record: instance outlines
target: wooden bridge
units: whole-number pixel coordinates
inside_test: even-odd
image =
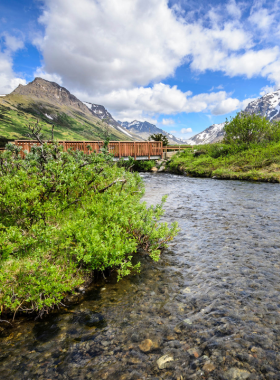
[[[142,160],[159,159],[163,157],[163,147],[162,142],[153,141],[145,142],[137,142],[115,141],[110,141],[108,147],[109,153],[113,154],[116,161],[121,158],[128,159],[128,157],[132,157],[136,160]],[[94,152],[94,151],[98,153],[105,143],[102,141],[59,141],[59,144],[63,146],[64,151],[67,151],[69,149],[76,150],[80,150],[87,154]],[[32,146],[36,145],[40,145],[37,141],[29,140],[16,140],[14,144],[22,147],[22,152],[25,151],[30,152]]]

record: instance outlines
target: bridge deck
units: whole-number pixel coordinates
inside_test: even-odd
[[[162,158],[163,154],[163,147],[162,142],[153,141],[141,142],[111,141],[108,146],[109,152],[114,155],[114,160],[117,160],[121,158],[125,158],[132,157],[137,160],[144,160],[157,159]],[[63,146],[64,151],[67,151],[68,149],[79,150],[84,151],[87,155],[91,152],[99,152],[105,142],[101,141],[59,141],[59,144]],[[30,152],[33,145],[39,145],[38,141],[28,140],[15,140],[15,145],[22,147],[22,152],[25,151]]]

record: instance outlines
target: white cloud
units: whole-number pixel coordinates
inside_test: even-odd
[[[240,101],[237,99],[228,98],[223,100],[212,109],[212,114],[217,115],[226,114],[233,111],[238,109],[240,104]]]
[[[193,133],[192,132],[192,128],[182,128],[180,132],[183,134]]]
[[[176,122],[172,119],[162,119],[161,124],[166,125],[172,125]]]
[[[262,30],[263,31],[267,31],[273,25],[274,21],[274,16],[273,14],[269,14],[268,10],[264,8],[259,8],[251,14],[248,20],[249,22],[253,24],[254,27]]]
[[[199,8],[188,12],[177,0],[170,9],[167,0],[151,0],[147,3],[140,0],[81,0],[77,2],[62,0],[45,0],[45,10],[39,21],[45,26],[45,34],[36,36],[34,43],[41,48],[44,58],[44,65],[36,71],[36,75],[62,84],[82,99],[105,105],[121,120],[150,118],[160,113],[171,115],[180,112],[211,112],[215,115],[228,113],[241,108],[246,103],[230,97],[225,91],[212,92],[223,89],[222,85],[212,88],[209,94],[201,94],[193,96],[188,92],[182,92],[176,86],[172,87],[159,83],[162,79],[173,75],[177,67],[184,63],[189,63],[191,69],[199,74],[208,70],[220,71],[231,77],[242,76],[249,78],[261,75],[280,86],[280,52],[278,46],[266,43],[269,39],[268,26],[270,26],[271,34],[280,32],[276,15],[279,13],[266,10],[257,1],[251,6],[242,2],[231,0],[221,6],[211,6],[210,10],[201,14]],[[244,9],[251,11],[249,17],[245,14]]]
[[[263,96],[268,93],[273,92],[276,90],[273,86],[267,86],[269,85],[262,87],[260,93],[261,96]]]
[[[265,16],[264,26],[273,21],[269,13],[259,10],[254,11],[249,18],[241,21],[242,7],[233,0],[230,0],[226,5],[227,14],[222,7],[212,7],[210,11],[196,20],[184,13],[179,3],[169,8],[166,0],[152,0],[144,3],[140,0],[102,0],[80,0],[79,3],[65,0],[45,0],[46,8],[40,20],[45,26],[45,36],[36,40],[43,52],[45,63],[43,69],[46,73],[60,75],[65,86],[76,90],[87,91],[89,95],[108,92],[120,89],[129,89],[154,83],[173,74],[178,66],[189,60],[192,69],[199,72],[210,70],[219,70],[230,76],[243,75],[249,78],[255,75],[270,75],[263,71],[267,66],[279,60],[279,48],[264,48],[256,41],[260,36],[247,26],[256,23]],[[210,20],[210,24],[205,25],[204,20]]]
[[[205,93],[194,95],[189,91],[184,93],[175,86],[171,87],[163,83],[159,83],[150,88],[141,87],[128,90],[123,89],[94,97],[89,98],[85,98],[86,94],[75,94],[81,99],[104,105],[111,111],[115,118],[121,120],[145,118],[151,116],[159,114],[172,115],[183,112],[187,113],[198,112],[205,112],[210,111],[216,115],[229,113],[239,108],[243,104],[237,99],[233,99],[224,91]]]
[[[13,70],[13,53],[20,49],[24,46],[23,40],[10,35],[7,33],[3,33],[0,37],[2,36],[2,42],[3,46],[1,48],[1,38],[0,41],[0,94],[8,94],[16,88],[20,84],[26,84],[26,81],[15,74]]]
[[[57,83],[61,85],[63,84],[62,78],[59,75],[55,74],[51,74],[47,73],[40,68],[37,68],[37,69],[34,74],[35,77],[39,77],[47,80],[53,82]]]
[[[209,91],[211,92],[215,90],[216,89],[220,90],[224,89],[224,86],[223,85],[219,85],[217,86],[212,86],[210,90]]]
[[[226,4],[226,8],[230,16],[231,16],[238,19],[241,17],[242,13],[240,7],[236,4],[235,0],[231,0]]]
[[[46,0],[46,9],[40,20],[46,27],[45,36],[41,41],[37,40],[41,47],[45,60],[44,71],[57,74],[62,77],[64,85],[74,87],[78,90],[86,90],[90,93],[103,93],[122,88],[132,88],[137,85],[144,86],[153,81],[157,81],[173,74],[175,69],[181,64],[183,58],[188,52],[187,36],[183,22],[178,21],[174,13],[167,5],[166,0],[153,0],[144,3],[140,0],[105,0],[101,2],[96,0],[80,0],[76,2],[65,0]]]

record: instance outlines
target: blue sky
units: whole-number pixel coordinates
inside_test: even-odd
[[[131,121],[135,119],[151,121],[166,130],[186,139],[215,123],[220,123],[233,116],[253,99],[280,87],[280,52],[279,48],[280,30],[278,23],[280,11],[280,1],[267,1],[171,0],[150,0],[146,2],[139,0],[80,0],[76,2],[65,0],[12,0],[8,1],[0,2],[0,94],[10,93],[18,84],[25,84],[38,76],[57,82],[66,87],[80,99],[104,105],[116,119]]]

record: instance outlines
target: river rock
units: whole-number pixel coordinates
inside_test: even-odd
[[[151,172],[157,172],[159,170],[155,167],[152,167],[151,170]]]
[[[163,369],[168,368],[168,363],[174,361],[173,357],[171,355],[167,354],[168,355],[165,355],[161,357],[157,360],[157,364],[159,369]]]
[[[212,362],[208,361],[204,364],[203,369],[204,371],[208,372],[212,372],[215,368],[214,364]]]
[[[183,291],[182,289],[182,293],[189,294],[187,293],[191,293],[191,289],[188,287],[186,287]]]
[[[193,347],[195,348],[192,348],[186,351],[191,355],[189,356],[192,356],[196,358],[200,357],[202,353],[201,350],[197,347]]]
[[[248,371],[232,367],[234,368],[230,368],[224,375],[226,380],[246,380],[250,375],[250,373]]]
[[[156,349],[160,346],[159,345],[157,341],[153,341],[150,339],[145,339],[140,343],[139,347],[142,352],[148,352],[154,350],[152,349]]]

